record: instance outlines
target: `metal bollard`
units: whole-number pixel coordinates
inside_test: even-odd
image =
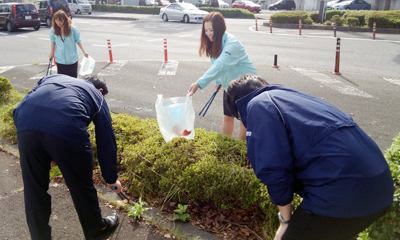
[[[277,55],[274,55],[274,65],[271,67],[276,68],[280,67],[277,65]]]
[[[107,39],[108,46],[109,54],[110,59],[108,63],[113,63],[113,60],[111,46],[110,39]]]
[[[337,75],[341,75],[340,71],[339,73],[339,69],[340,53],[340,38],[337,38],[336,53],[336,58],[335,67],[334,74]]]

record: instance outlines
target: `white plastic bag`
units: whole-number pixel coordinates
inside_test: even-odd
[[[95,61],[89,54],[88,58],[84,57],[83,58],[80,64],[81,65],[80,68],[79,74],[82,76],[90,74],[92,74],[94,69],[95,63]]]
[[[157,95],[157,99],[155,104],[158,124],[161,132],[165,141],[168,142],[175,137],[183,137],[187,139],[194,139],[195,133],[194,127],[195,113],[192,104],[192,97],[188,95],[185,97],[178,97],[166,99],[162,99],[162,95]]]

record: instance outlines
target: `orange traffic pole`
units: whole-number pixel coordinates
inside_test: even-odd
[[[373,40],[375,40],[376,26],[376,22],[374,22],[373,25]]]
[[[301,31],[302,25],[301,19],[299,19],[299,35],[301,35]]]
[[[257,18],[257,16],[255,16],[255,21],[256,31],[258,31]]]
[[[109,54],[110,59],[108,63],[113,63],[112,51],[111,48],[110,39],[107,39],[108,46]]]
[[[337,38],[336,53],[336,58],[335,67],[334,74],[337,75],[341,75],[340,71],[339,73],[339,69],[340,53],[340,38]]]
[[[168,39],[164,38],[164,54],[165,58],[164,63],[167,63],[168,62],[167,49],[167,40]]]

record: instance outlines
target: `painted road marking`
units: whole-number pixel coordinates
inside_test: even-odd
[[[158,75],[175,75],[176,73],[179,62],[174,60],[171,60],[166,63],[162,63],[161,68],[158,73]]]
[[[4,67],[0,67],[0,74],[7,71],[12,69],[16,67],[17,66],[2,66]]]
[[[18,37],[27,38],[29,36],[21,35],[15,35]]]
[[[356,96],[368,98],[376,98],[371,95],[365,92],[354,87],[337,80],[326,75],[318,72],[314,70],[302,68],[290,67],[291,69],[300,73],[316,81],[326,85],[327,86],[343,94]]]
[[[116,61],[113,63],[106,65],[98,74],[98,76],[115,76],[119,70],[123,68],[128,61],[129,60],[122,60],[120,61]]]
[[[194,35],[192,34],[186,34],[188,35],[183,35],[177,37],[189,37]]]
[[[387,81],[395,84],[400,85],[400,79],[396,79],[388,78],[384,77],[383,79]]]

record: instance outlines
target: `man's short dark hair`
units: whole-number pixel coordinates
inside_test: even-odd
[[[102,94],[104,96],[108,93],[108,89],[104,79],[103,78],[96,75],[86,75],[82,78],[85,80],[93,84],[96,88],[97,89],[103,89]]]
[[[228,86],[226,92],[225,101],[229,109],[234,117],[239,118],[238,110],[236,105],[236,101],[244,97],[254,91],[264,86],[268,85],[267,81],[259,76],[250,74],[246,74],[232,81]]]

